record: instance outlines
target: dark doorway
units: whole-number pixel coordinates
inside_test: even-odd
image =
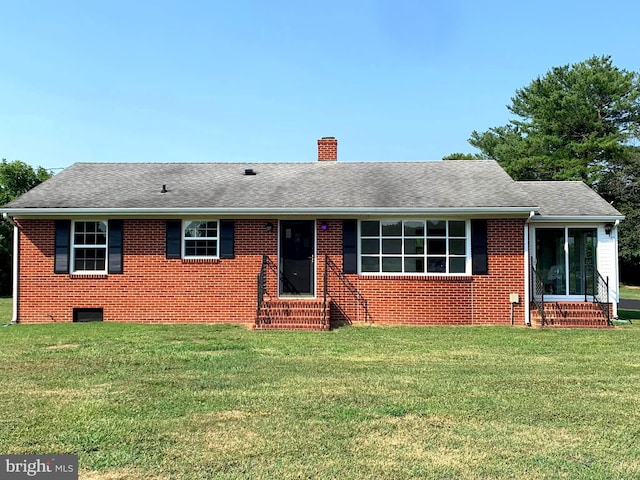
[[[280,224],[280,295],[314,295],[314,267],[315,245],[315,222],[311,220],[282,220]]]

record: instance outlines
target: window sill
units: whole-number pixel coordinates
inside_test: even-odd
[[[181,259],[183,264],[217,264],[221,262],[221,258],[183,258]]]
[[[473,276],[469,274],[395,274],[397,275],[389,274],[382,274],[360,273],[359,275],[362,280],[377,280],[408,281],[431,282],[438,281],[443,282],[460,282],[464,283],[473,281]]]
[[[68,276],[72,279],[106,279],[108,278],[108,274],[104,273],[85,273],[75,272],[77,273],[72,273]]]

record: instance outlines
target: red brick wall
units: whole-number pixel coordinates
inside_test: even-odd
[[[275,259],[277,251],[277,230],[266,232],[263,225],[269,221],[277,225],[277,220],[258,221],[238,220],[235,229],[235,259],[193,261],[165,258],[165,223],[161,220],[124,220],[124,274],[97,276],[53,274],[54,236],[54,221],[20,221],[20,286],[19,322],[72,321],[73,308],[104,308],[104,321],[127,321],[152,323],[225,322],[252,322],[255,316],[256,302],[256,276],[260,268],[262,254],[267,253]]]
[[[489,275],[460,276],[367,276],[349,275],[350,279],[368,301],[370,313],[374,322],[430,325],[443,324],[455,325],[462,324],[509,324],[511,307],[509,293],[518,293],[521,301],[514,309],[514,322],[519,325],[524,324],[524,220],[516,219],[488,220],[488,249]]]
[[[268,254],[277,265],[277,227],[266,233],[264,226],[268,221],[278,226],[276,219],[237,220],[235,230],[235,259],[194,261],[165,258],[165,224],[163,220],[124,220],[124,274],[92,276],[53,274],[54,238],[54,222],[47,220],[20,220],[20,282],[19,321],[26,323],[72,321],[74,308],[104,308],[104,321],[125,321],[155,323],[180,323],[253,322],[256,308],[256,278],[263,254]],[[509,293],[519,293],[521,300],[524,294],[523,247],[523,220],[489,220],[489,275],[468,277],[347,276],[367,299],[372,320],[378,323],[428,324],[508,324],[510,311]],[[327,220],[327,230],[322,230],[320,219],[317,224],[316,289],[318,298],[322,298],[324,282],[324,255],[328,254],[338,267],[342,267],[342,234],[340,220]],[[278,282],[273,274],[269,276],[269,292],[275,296]],[[516,324],[524,323],[523,304],[516,306]]]
[[[514,313],[515,325],[524,325],[524,285],[525,281],[524,258],[524,220],[488,220],[488,240],[489,276],[474,276],[473,289],[473,324],[509,324],[511,305],[509,299],[510,293],[518,293],[521,302],[515,306]]]

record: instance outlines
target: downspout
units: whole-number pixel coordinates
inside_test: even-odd
[[[531,268],[530,264],[529,239],[530,238],[529,231],[529,224],[535,215],[535,211],[531,210],[529,216],[525,222],[524,235],[524,285],[525,289],[524,294],[524,317],[526,326],[531,326],[530,313],[530,293],[531,289],[530,282],[530,268]]]
[[[613,318],[617,319],[618,317],[619,287],[620,285],[619,278],[619,268],[618,231],[618,227],[620,220],[615,220],[613,232],[615,232],[615,257],[614,268],[615,288],[616,296],[612,304],[612,314]]]
[[[12,218],[7,213],[3,213],[3,218],[13,226],[13,247],[12,270],[12,281],[12,318],[11,323],[16,324],[18,323],[18,269],[19,264],[18,260],[19,250],[19,230],[18,226]]]

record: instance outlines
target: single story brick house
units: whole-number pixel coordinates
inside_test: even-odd
[[[14,321],[25,323],[101,320],[114,322],[187,323],[239,322],[262,328],[301,328],[324,329],[343,322],[374,322],[382,324],[469,325],[606,326],[615,314],[618,295],[617,225],[624,217],[583,182],[515,182],[493,161],[373,162],[338,162],[336,138],[318,139],[318,162],[298,163],[77,163],[0,209],[5,219],[14,225]]]

